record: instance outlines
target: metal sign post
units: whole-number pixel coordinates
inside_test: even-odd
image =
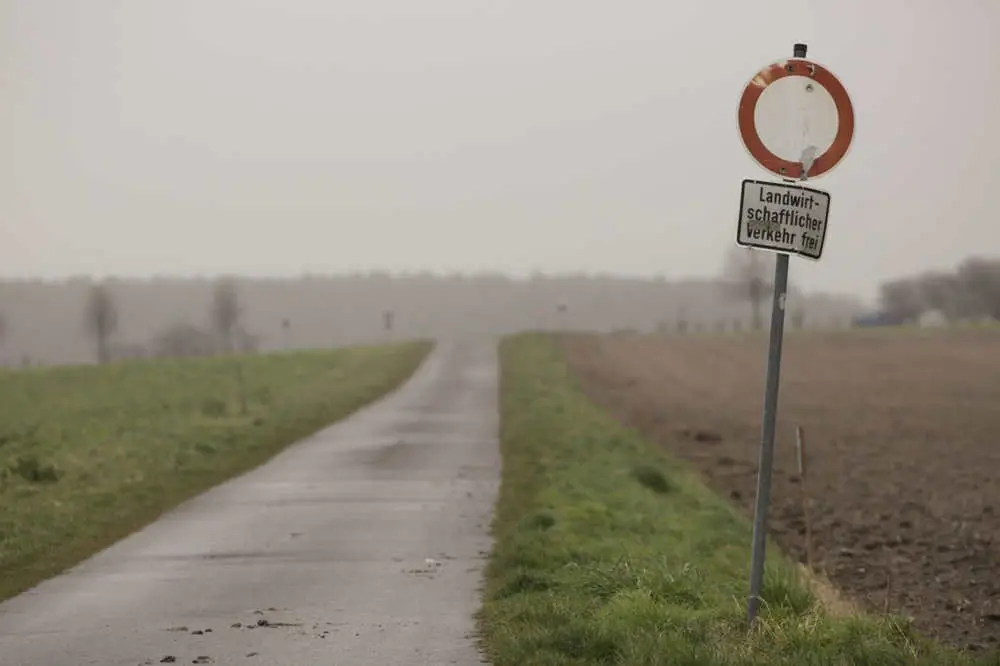
[[[773,457],[784,325],[784,307],[786,298],[789,263],[789,255],[780,253],[776,259],[768,356],[767,360],[761,442],[759,454],[757,487],[753,528],[750,585],[748,604],[748,623],[753,626],[761,600],[760,595],[763,581],[767,526],[773,464]]]
[[[775,270],[753,531],[748,612],[748,625],[753,628],[761,603],[778,400],[790,254],[819,260],[825,241],[830,195],[824,191],[788,184],[826,173],[844,158],[854,136],[854,110],[846,91],[834,75],[823,67],[806,59],[807,45],[795,43],[793,59],[777,62],[759,71],[747,85],[740,101],[738,121],[742,142],[759,165],[786,182],[744,181],[736,242],[744,247],[778,252]]]

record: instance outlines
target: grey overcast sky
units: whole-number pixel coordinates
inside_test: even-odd
[[[822,261],[793,260],[792,280],[805,288],[873,295],[879,281],[900,273],[953,265],[969,253],[1000,254],[1000,214],[995,196],[1000,170],[1000,2],[993,0],[694,1],[402,0],[0,0],[0,276],[30,276],[248,273],[270,275],[374,269],[406,270],[597,271],[675,277],[716,274],[734,237],[741,179],[769,176],[749,158],[737,136],[736,109],[742,88],[758,68],[790,54],[794,41],[807,42],[810,57],[830,68],[847,87],[855,107],[858,129],[849,155],[836,170],[812,183],[832,194],[830,231]]]

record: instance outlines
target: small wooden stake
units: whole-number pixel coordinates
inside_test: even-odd
[[[883,611],[885,615],[889,615],[890,607],[891,577],[891,570],[887,569],[886,574],[885,596],[884,601],[884,606]]]
[[[800,479],[801,501],[806,533],[806,564],[811,570],[813,566],[812,536],[810,516],[808,507],[809,503],[809,499],[807,485],[807,475],[806,452],[804,434],[803,430],[801,426],[796,426],[796,447],[798,467]]]

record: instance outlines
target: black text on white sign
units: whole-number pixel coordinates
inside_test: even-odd
[[[742,246],[793,254],[818,260],[822,253],[825,237],[830,201],[830,196],[827,192],[795,185],[752,180],[743,180],[740,216],[738,226],[737,243]]]

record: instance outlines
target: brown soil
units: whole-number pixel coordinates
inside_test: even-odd
[[[770,525],[773,537],[788,554],[805,562],[805,524],[795,450],[795,425],[803,427],[807,450],[806,487],[808,491],[814,566],[863,608],[912,616],[921,632],[962,648],[995,650],[1000,644],[1000,374],[1000,331],[985,329],[926,333],[915,331],[787,335],[783,362]],[[578,336],[563,340],[564,350],[586,393],[622,420],[698,468],[713,487],[751,514],[755,491],[767,340],[763,337]]]

